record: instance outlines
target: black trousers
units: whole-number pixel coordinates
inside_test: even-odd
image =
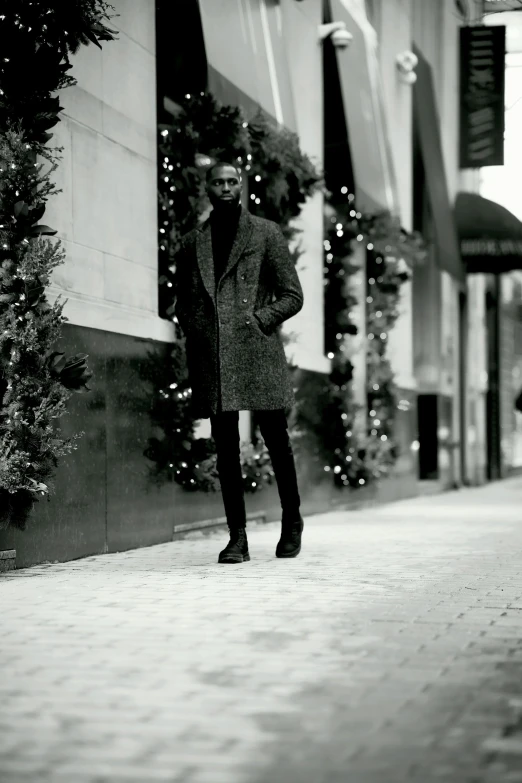
[[[246,513],[240,453],[239,411],[219,412],[210,417],[212,434],[216,444],[217,456],[217,465],[228,528],[235,529],[246,526]],[[287,417],[283,409],[255,411],[261,433],[270,455],[276,481],[282,509],[291,516],[299,514],[300,501],[294,457],[288,431]]]

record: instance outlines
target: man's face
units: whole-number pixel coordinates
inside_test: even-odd
[[[226,165],[215,168],[207,185],[207,193],[212,206],[221,208],[226,207],[237,206],[240,201],[242,188],[241,181],[238,173],[233,166]]]

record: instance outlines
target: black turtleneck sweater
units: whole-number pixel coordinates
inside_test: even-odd
[[[215,208],[212,212],[210,218],[213,256],[214,264],[216,290],[219,281],[225,270],[237,232],[241,211],[241,203],[235,208]]]

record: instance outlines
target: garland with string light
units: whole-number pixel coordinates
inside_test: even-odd
[[[304,440],[308,450],[337,486],[358,486],[360,480],[366,481],[365,464],[360,435],[357,429],[357,419],[360,409],[353,396],[352,387],[354,368],[348,354],[347,339],[359,333],[354,320],[354,310],[358,302],[351,279],[360,270],[353,262],[352,243],[357,231],[354,222],[346,219],[342,205],[336,208],[329,199],[325,205],[324,244],[324,279],[325,347],[327,356],[331,359],[331,373],[327,376],[318,375],[310,378],[300,387],[297,402],[297,425],[304,434]]]
[[[311,434],[316,436],[315,459],[326,461],[325,470],[332,473],[335,485],[359,487],[386,474],[398,455],[392,436],[395,399],[392,373],[385,355],[385,330],[393,326],[400,286],[406,277],[392,269],[392,250],[411,266],[423,256],[422,237],[404,232],[397,221],[387,213],[362,217],[354,208],[352,195],[325,229],[325,270],[329,268],[326,293],[326,333],[335,335],[330,355],[334,364],[327,384],[313,394],[313,403],[322,410],[314,422],[304,412],[302,389],[290,429],[294,446],[302,447]],[[161,127],[160,205],[161,209],[160,249],[169,265],[160,282],[167,288],[170,307],[175,286],[175,269],[173,263],[180,237],[197,224],[197,217],[206,205],[202,169],[216,158],[233,159],[243,166],[249,180],[252,213],[278,221],[289,240],[296,236],[290,220],[299,214],[303,202],[320,181],[311,162],[300,153],[295,135],[275,129],[261,117],[248,123],[237,108],[223,107],[209,95],[189,96],[181,103],[178,123]],[[187,489],[209,491],[218,487],[213,438],[195,439],[183,339],[178,339],[165,359],[152,358],[155,368],[149,375],[158,391],[152,415],[164,437],[151,439],[145,455],[154,462],[153,477],[162,482],[167,476]],[[375,293],[383,282],[381,297],[388,297],[386,306],[367,307],[369,324],[378,336],[368,349],[368,418],[363,411],[367,424],[361,426],[361,409],[354,401],[352,389],[353,364],[345,355],[344,336],[357,333],[351,318],[356,299],[349,287],[349,277],[358,270],[351,263],[351,242],[355,238],[386,253],[386,280],[375,279]],[[263,441],[253,433],[252,444],[242,444],[241,458],[245,491],[259,491],[273,476],[269,456]]]
[[[301,254],[296,238],[300,232],[293,222],[299,215],[306,200],[318,190],[323,182],[314,164],[300,149],[298,135],[283,127],[274,127],[260,112],[248,125],[251,153],[245,169],[248,173],[250,196],[250,213],[276,222],[280,227],[287,241],[294,245],[293,258],[295,264]]]
[[[418,233],[410,234],[401,229],[399,221],[388,213],[364,216],[355,210],[353,194],[348,194],[347,201],[334,203],[329,193],[325,213],[324,267],[325,285],[325,345],[327,354],[332,361],[332,369],[328,379],[313,379],[300,389],[297,405],[297,421],[314,456],[325,472],[331,475],[336,486],[359,488],[388,474],[398,455],[398,449],[394,439],[394,418],[396,406],[396,391],[391,366],[386,354],[388,335],[397,319],[401,285],[410,277],[407,269],[424,260],[426,253],[424,241]],[[359,302],[351,278],[361,270],[353,261],[353,240],[366,244],[368,257],[367,266],[368,279],[366,356],[367,360],[367,410],[355,401],[353,387],[353,365],[347,354],[347,337],[356,335],[358,330],[354,320],[354,309]]]
[[[59,241],[53,242],[43,237],[56,235],[56,231],[41,223],[48,197],[58,192],[51,181],[61,149],[46,146],[53,135],[47,131],[59,122],[60,100],[52,93],[77,83],[67,72],[70,68],[69,55],[90,42],[113,39],[114,33],[103,24],[111,7],[100,0],[84,0],[69,4],[18,0],[0,15],[0,33],[2,40],[2,59],[0,68],[0,271],[0,527],[12,526],[24,530],[34,502],[53,491],[52,477],[60,457],[70,453],[81,433],[65,440],[53,423],[66,413],[66,403],[73,392],[88,391],[87,383],[92,374],[87,368],[85,354],[68,357],[53,348],[60,337],[62,324],[67,320],[62,313],[64,305],[59,299],[50,306],[44,293],[53,270],[66,260]],[[23,81],[19,74],[29,71],[32,77]],[[37,162],[38,157],[47,164]]]
[[[349,355],[349,338],[359,334],[353,313],[359,302],[352,278],[360,272],[360,267],[353,262],[353,243],[356,238],[363,239],[352,205],[353,197],[351,193],[348,204],[327,202],[325,212],[324,240],[325,320],[325,346],[327,355],[331,360],[330,376],[312,378],[300,389],[297,404],[297,424],[304,433],[308,451],[314,454],[314,460],[321,466],[321,470],[330,475],[335,486],[359,488],[376,478],[384,468],[388,450],[385,444],[371,433],[364,424],[366,413],[356,401],[353,390],[354,367]]]
[[[300,150],[297,136],[285,129],[273,127],[260,112],[248,122],[240,108],[220,104],[209,92],[186,96],[177,106],[178,114],[172,123],[159,127],[159,201],[160,305],[163,316],[173,318],[176,284],[175,256],[182,236],[197,225],[208,204],[205,191],[204,172],[211,162],[218,159],[236,161],[247,179],[250,197],[249,212],[276,221],[289,241],[295,239],[297,231],[290,223],[300,212],[302,205],[319,184],[320,179],[311,161]],[[163,436],[151,438],[144,454],[152,462],[151,477],[155,482],[174,481],[187,490],[216,491],[219,487],[214,438],[195,438],[195,423],[191,410],[191,393],[186,362],[184,338],[176,323],[177,340],[160,359],[152,353],[142,369],[142,377],[151,383],[154,390],[151,417]],[[255,493],[274,480],[268,449],[254,427],[252,443],[241,443],[241,461],[244,490]],[[293,251],[294,263],[299,255],[299,248]]]
[[[296,266],[302,252],[298,237],[302,230],[297,228],[294,221],[299,215],[306,200],[323,186],[323,181],[312,161],[300,149],[298,135],[283,127],[275,128],[260,112],[249,125],[252,156],[245,169],[249,172],[250,198],[251,202],[250,211],[257,216],[272,220],[278,224],[289,244],[290,256]],[[270,458],[259,429],[255,411],[252,415],[252,440],[254,452],[248,445],[242,454],[243,477],[249,491],[255,491],[259,488],[259,478],[271,484],[273,475]],[[298,425],[295,407],[288,415],[288,432],[295,459],[297,463],[303,455],[305,434]],[[289,370],[294,381],[294,391],[298,390],[299,368],[288,359]],[[293,336],[280,333],[283,344],[288,345]]]
[[[221,105],[208,92],[198,95],[187,95],[178,105],[178,114],[173,123],[159,125],[158,159],[159,163],[158,192],[159,206],[159,283],[160,315],[170,319],[174,310],[173,292],[175,288],[175,258],[181,238],[198,224],[207,204],[204,178],[201,174],[212,160],[221,158],[235,160],[242,164],[250,153],[248,125],[239,108]]]
[[[426,245],[421,235],[417,232],[408,233],[401,228],[399,220],[385,211],[374,215],[362,215],[359,224],[367,245],[367,308],[366,312],[367,340],[367,375],[368,427],[370,439],[370,459],[373,463],[372,474],[377,476],[388,473],[398,457],[398,447],[394,440],[394,426],[397,407],[397,389],[392,368],[387,353],[388,337],[399,316],[399,306],[402,286],[411,276],[411,271],[415,266],[424,262],[427,255]]]

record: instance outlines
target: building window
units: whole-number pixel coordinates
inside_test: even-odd
[[[176,4],[168,0],[157,0],[156,7],[157,124],[171,123],[176,115],[178,107],[177,101],[185,94],[207,90],[208,69],[198,0],[177,0]],[[171,291],[163,284],[159,284],[159,280],[168,275],[168,257],[158,249],[158,312],[160,317],[170,321],[169,308],[172,303]],[[158,204],[158,223],[163,219]]]

